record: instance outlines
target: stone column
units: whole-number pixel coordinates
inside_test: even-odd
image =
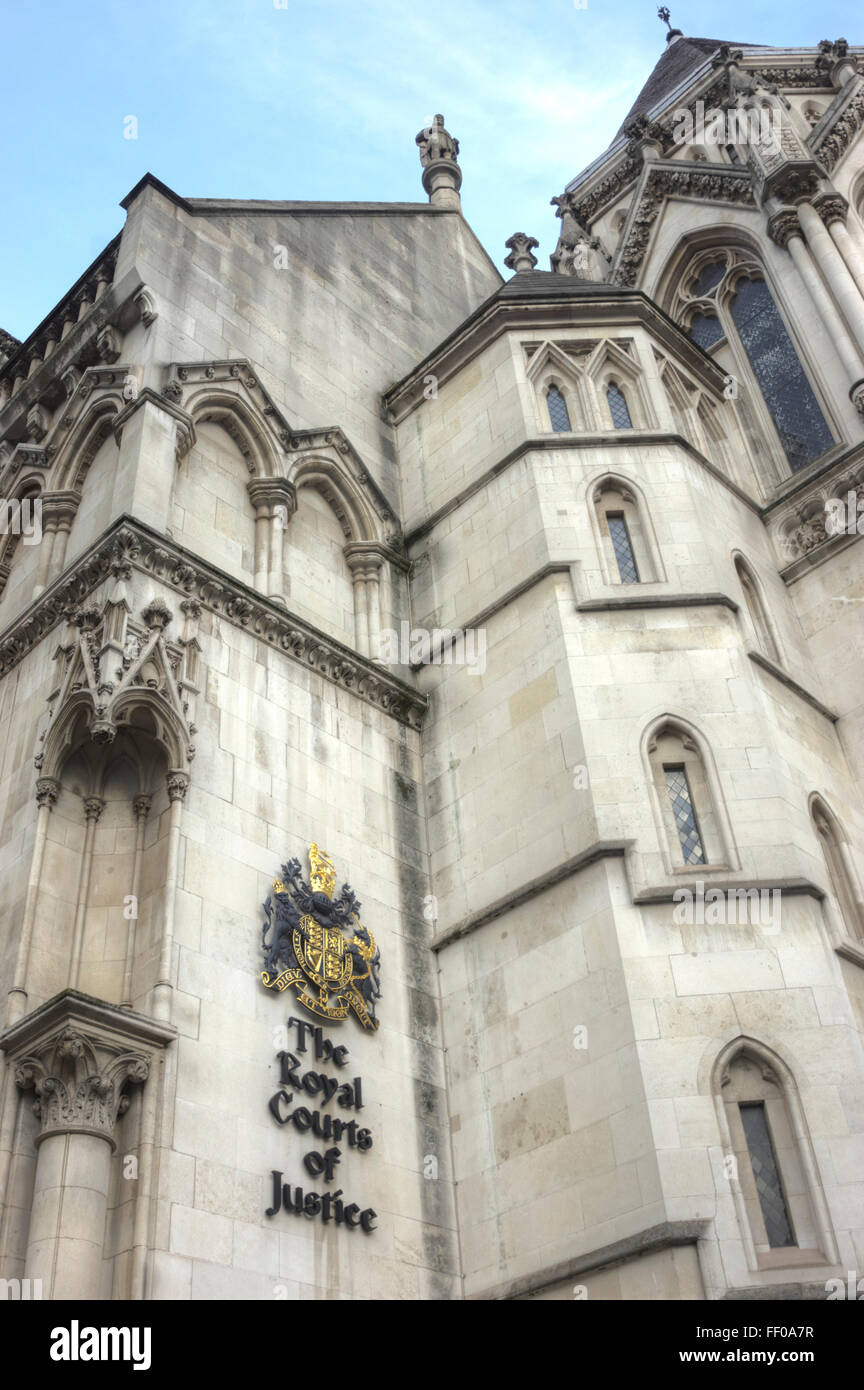
[[[103,1286],[106,1214],[117,1120],[128,1108],[130,1087],[146,1083],[155,1051],[170,1042],[176,1030],[67,990],[0,1036],[0,1046],[8,1054],[18,1088],[35,1093],[34,1110],[40,1122],[35,1179],[24,1278],[41,1280],[43,1299],[98,1300],[111,1292]]]
[[[269,557],[270,535],[269,516],[270,518],[267,480],[256,478],[247,483],[247,488],[255,513],[254,577],[253,582],[254,587],[259,593],[266,594],[270,562]]]
[[[283,605],[286,600],[286,567],[284,561],[284,538],[287,525],[297,508],[296,489],[286,478],[255,478],[246,485],[255,510],[255,589]]]
[[[50,501],[52,511],[56,519],[56,538],[51,552],[49,565],[46,571],[46,586],[51,583],[62,573],[65,566],[66,554],[70,533],[81,499],[79,494],[73,491],[56,493],[45,502]]]
[[[41,500],[42,512],[42,531],[37,572],[32,594],[33,599],[38,597],[45,589],[50,568],[51,557],[55,542],[57,531],[57,519],[50,506],[50,498],[44,496]]]
[[[132,879],[130,893],[134,901],[135,913],[129,920],[128,924],[121,1007],[132,1008],[132,983],[136,929],[138,918],[138,899],[140,887],[140,877],[146,821],[151,807],[152,797],[145,794],[134,797],[133,808],[136,818],[136,840]]]
[[[84,808],[86,823],[79,878],[78,896],[69,979],[72,987],[76,988],[79,982],[85,930],[90,881],[92,868],[93,846],[97,824],[105,805],[104,799],[98,796],[84,797]]]
[[[285,478],[273,478],[273,493],[270,543],[270,563],[268,585],[268,596],[285,605],[287,598],[288,585],[287,567],[285,561],[286,533],[289,521],[297,509],[297,495],[295,486]]]
[[[25,1011],[27,1000],[27,978],[31,945],[50,813],[57,800],[61,784],[54,778],[39,778],[36,787],[36,800],[39,808],[24,913],[12,986],[8,994],[6,1022],[11,1026]]]
[[[824,194],[814,200],[813,204],[826,227],[856,284],[860,293],[864,297],[864,254],[856,241],[850,234],[846,225],[848,203],[840,194]]]
[[[355,542],[346,546],[343,551],[351,574],[354,586],[355,618],[355,640],[358,654],[378,660],[380,650],[380,578],[384,556],[383,547],[373,542]]]
[[[815,208],[808,201],[798,204],[798,217],[809,248],[845,319],[860,350],[864,351],[864,303],[851,274]]]
[[[162,937],[160,951],[159,973],[154,992],[154,1018],[170,1020],[173,995],[172,972],[173,934],[179,855],[180,832],[182,816],[182,808],[189,785],[189,777],[184,771],[172,770],[166,777],[170,805],[168,853],[164,891]]]
[[[798,216],[794,209],[782,209],[771,217],[768,223],[768,234],[778,245],[787,248],[846,371],[850,384],[849,394],[858,409],[864,405],[864,363],[818,273],[805,244]]]

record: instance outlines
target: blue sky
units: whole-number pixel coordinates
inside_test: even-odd
[[[147,170],[185,196],[286,199],[423,201],[415,133],[439,110],[461,145],[464,213],[500,267],[506,238],[517,230],[538,236],[543,269],[555,242],[556,222],[548,199],[605,147],[665,45],[654,0],[589,0],[583,9],[570,0],[271,0],[88,0],[81,4],[47,0],[21,5],[8,0],[2,22],[4,43],[0,137],[4,218],[0,222],[0,325],[22,339],[32,330],[124,223],[119,201]],[[672,7],[672,21],[687,34],[774,45],[814,46],[822,37],[859,39],[850,29],[850,5],[824,0],[816,14],[799,0],[691,2],[687,9]],[[138,140],[124,139],[124,117],[137,116]]]

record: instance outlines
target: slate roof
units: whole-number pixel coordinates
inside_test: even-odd
[[[645,114],[671,95],[674,90],[711,55],[724,45],[734,48],[759,46],[731,40],[689,37],[683,36],[669,43],[624,119],[615,137],[622,134],[628,123],[640,114]]]
[[[514,298],[559,296],[563,298],[606,296],[615,293],[633,293],[632,289],[604,282],[591,281],[547,271],[533,270],[516,273],[499,288],[484,304],[481,308],[495,300],[505,300]]]

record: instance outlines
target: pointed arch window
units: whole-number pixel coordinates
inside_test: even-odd
[[[864,913],[844,833],[836,817],[822,798],[815,795],[811,799],[811,818],[821,844],[834,902],[828,908],[833,910],[833,932],[839,952],[864,965]]]
[[[571,431],[572,427],[566,399],[556,384],[552,384],[547,391],[547,407],[552,431],[559,432]]]
[[[753,1270],[779,1268],[789,1264],[818,1263],[837,1258],[836,1247],[798,1092],[787,1066],[757,1040],[741,1037],[728,1045],[716,1064],[714,1086],[727,1169],[749,1267]]]
[[[698,270],[686,274],[679,284],[677,311],[693,341],[729,365],[721,356],[724,346],[730,347],[736,368],[746,372],[762,398],[791,472],[801,469],[831,449],[835,441],[795,345],[766,282],[761,266],[749,254],[732,249],[712,254],[707,264],[701,256]]]
[[[676,872],[734,866],[734,853],[715,769],[706,745],[684,721],[670,714],[650,730],[646,746],[656,808],[659,817],[667,871]]]
[[[775,663],[780,664],[780,653],[758,583],[753,572],[741,555],[735,557],[735,568],[744,597],[746,606],[760,651]]]
[[[620,388],[614,383],[610,383],[607,388],[606,397],[613,426],[616,430],[633,428],[632,421],[626,398]]]
[[[610,475],[596,483],[593,490],[593,504],[600,548],[604,581],[609,584],[632,584],[657,582],[663,575],[650,521],[643,500],[627,482]]]

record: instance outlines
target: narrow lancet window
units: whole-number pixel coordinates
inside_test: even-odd
[[[701,835],[697,821],[687,773],[683,765],[664,765],[666,785],[685,865],[698,865],[706,862],[706,858]]]
[[[632,422],[626,399],[618,386],[613,383],[608,386],[606,395],[612,422],[615,429],[627,429],[632,428]]]
[[[608,512],[606,516],[609,532],[622,583],[639,583],[638,569],[626,520],[623,514]]]
[[[565,399],[558,387],[552,385],[547,392],[547,405],[550,421],[553,431],[557,432],[570,431],[572,427]]]

